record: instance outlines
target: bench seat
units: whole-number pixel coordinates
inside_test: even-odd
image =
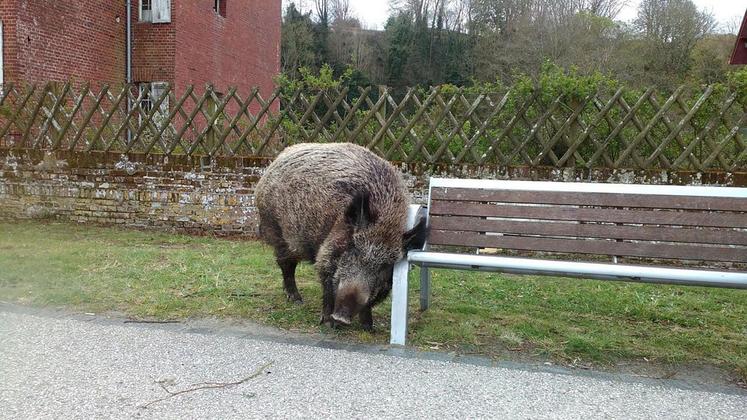
[[[623,280],[627,281],[716,287],[739,288],[747,289],[747,273],[709,270],[700,270],[634,265],[580,262],[529,258],[521,258],[485,255],[470,255],[454,253],[415,251],[408,254],[408,262],[422,267],[487,271],[496,271],[517,274],[526,274],[573,277],[607,280]]]

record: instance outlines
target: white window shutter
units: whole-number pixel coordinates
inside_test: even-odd
[[[171,22],[171,0],[152,0],[152,23],[166,23]]]

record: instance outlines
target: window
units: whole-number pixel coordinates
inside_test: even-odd
[[[224,18],[226,17],[227,0],[214,0],[214,11]]]
[[[151,111],[152,107],[152,100],[150,92],[150,83],[140,83],[139,88],[140,103],[139,104],[143,114],[147,114]]]
[[[168,115],[169,109],[169,98],[166,94],[166,87],[169,85],[165,82],[152,82],[151,85],[151,91],[150,91],[153,102],[157,102],[163,95],[163,100],[160,105],[160,112],[164,117]]]
[[[151,0],[140,0],[140,21],[147,22],[152,22],[152,9]]]
[[[152,110],[155,103],[163,96],[163,100],[160,105],[159,109],[154,115],[152,120],[160,125],[169,115],[169,95],[164,96],[165,89],[169,85],[165,82],[144,82],[139,84],[139,94],[141,99],[140,104],[140,122],[149,115]]]
[[[171,22],[171,0],[140,0],[140,22],[165,23]]]

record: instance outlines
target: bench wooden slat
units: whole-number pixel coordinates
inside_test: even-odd
[[[700,197],[696,196],[604,193],[504,190],[475,189],[465,188],[439,188],[432,188],[431,199],[436,200],[480,202],[526,203],[539,204],[574,205],[613,207],[644,208],[694,210],[729,211],[747,211],[744,199],[725,197]]]
[[[517,236],[486,235],[475,232],[460,232],[437,230],[431,230],[429,237],[429,245],[445,245],[471,247],[500,248],[519,250],[585,254],[670,259],[723,262],[734,262],[743,263],[747,262],[747,249],[741,248],[720,247],[697,245],[678,245],[651,243],[618,242],[613,240],[569,239],[545,238]]]
[[[453,216],[436,216],[430,218],[430,227],[435,230],[454,231],[485,232],[550,236],[566,236],[570,237],[635,240],[694,243],[725,245],[740,245],[747,246],[747,231],[742,231],[719,229],[701,229],[670,227],[618,225],[604,224],[575,223],[552,221],[521,221],[506,219],[494,220],[475,217]]]
[[[693,212],[665,210],[660,211],[642,210],[627,210],[596,208],[578,208],[566,207],[501,205],[471,202],[437,201],[433,200],[429,212],[434,215],[448,215],[515,218],[596,222],[624,223],[662,225],[694,226],[736,228],[747,228],[747,214],[733,213]]]

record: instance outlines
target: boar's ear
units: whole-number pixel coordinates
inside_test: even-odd
[[[422,249],[425,243],[428,231],[426,224],[426,218],[422,217],[414,227],[408,231],[404,233],[403,238],[403,250],[406,252],[413,249]]]
[[[353,198],[345,214],[346,222],[351,226],[357,229],[362,229],[375,222],[376,215],[374,213],[371,208],[370,201],[370,195],[367,193],[357,193]]]

